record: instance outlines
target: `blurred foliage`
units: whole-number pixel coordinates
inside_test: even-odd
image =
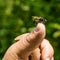
[[[55,58],[55,60],[60,60],[60,53],[59,55],[60,51],[60,0],[24,0],[26,1],[22,0],[0,0],[0,60],[1,60],[4,55],[4,54],[9,46],[14,42],[14,38],[19,35],[25,33],[29,32],[35,27],[33,22],[32,21],[32,16],[39,16],[43,17],[47,19],[46,28],[46,38],[49,40],[53,47],[55,52],[54,56]]]

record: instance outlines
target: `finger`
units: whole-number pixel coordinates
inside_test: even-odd
[[[17,41],[22,40],[23,37],[23,39],[30,33],[26,33],[21,35],[20,35],[15,38],[14,40]]]
[[[48,40],[44,39],[41,44],[41,48],[42,56],[41,55],[42,59],[42,60],[46,60],[49,59],[49,60],[53,57],[54,53],[54,51],[51,45]]]
[[[40,50],[41,49],[37,48],[31,53],[31,60],[40,60]]]
[[[52,57],[51,60],[54,60],[54,57]]]

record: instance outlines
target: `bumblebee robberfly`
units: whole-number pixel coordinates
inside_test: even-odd
[[[33,18],[33,22],[38,23],[45,23],[47,20],[42,17],[32,16]]]

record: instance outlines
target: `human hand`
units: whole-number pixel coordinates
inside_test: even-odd
[[[18,41],[15,43],[9,48],[4,56],[3,60],[29,60],[29,56],[31,56],[31,60],[53,60],[53,56],[54,52],[52,47],[50,43],[49,44],[48,40],[44,39],[45,35],[45,27],[42,23],[38,23],[38,24],[35,30],[30,33],[24,34],[20,36],[19,36],[14,40]],[[40,54],[40,52],[41,52],[41,53]]]

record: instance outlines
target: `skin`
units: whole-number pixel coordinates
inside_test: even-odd
[[[53,48],[49,42],[48,40],[44,39],[45,37],[45,27],[42,23],[38,23],[36,29],[30,33],[27,33],[19,36],[15,38],[16,42],[9,47],[4,56],[2,60],[29,60],[29,57],[30,55],[30,59],[33,60],[55,60],[53,58],[54,52]]]

